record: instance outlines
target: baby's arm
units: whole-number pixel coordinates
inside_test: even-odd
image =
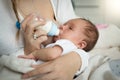
[[[19,56],[19,57],[32,59],[36,59],[37,60],[38,59],[44,61],[52,60],[58,57],[62,54],[62,48],[60,46],[56,45],[55,46],[47,48],[43,48],[35,51],[28,55],[23,56]]]
[[[45,48],[41,49],[36,52],[32,53],[35,58],[45,61],[52,60],[58,57],[62,54],[62,48],[61,47],[56,45],[56,46],[51,47],[47,48]]]

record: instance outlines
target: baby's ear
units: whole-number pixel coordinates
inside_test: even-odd
[[[87,45],[86,41],[82,41],[78,43],[78,48],[82,49],[86,47]]]

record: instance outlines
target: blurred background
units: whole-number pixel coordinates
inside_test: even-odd
[[[118,26],[120,29],[120,0],[72,0],[72,1],[76,14],[81,17],[88,19],[97,24],[114,24]]]

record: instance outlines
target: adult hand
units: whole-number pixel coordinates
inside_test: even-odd
[[[36,26],[37,27],[41,25],[45,24],[45,21],[37,15],[35,14],[31,14],[27,16],[24,20],[21,25],[23,31],[24,39],[24,48],[25,54],[28,54],[35,50],[41,49],[40,48],[41,43],[45,41],[46,39],[47,41],[47,33],[44,31],[40,29],[36,30]],[[34,39],[34,35],[38,36],[36,37],[38,38]]]
[[[79,68],[81,64],[80,65],[81,61],[79,55],[73,52],[70,53],[65,55],[64,55],[52,61],[46,62],[42,64],[34,66],[35,70],[31,71],[27,73],[22,76],[24,78],[28,78],[37,76],[38,77],[33,80],[73,80],[73,78],[76,72]],[[74,59],[71,58],[75,57],[74,58]]]

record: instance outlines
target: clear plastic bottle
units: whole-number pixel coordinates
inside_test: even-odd
[[[59,35],[60,30],[59,30],[57,25],[53,22],[51,21],[47,21],[45,25],[37,27],[36,29],[40,29],[40,28],[46,31],[48,36],[55,36]]]

